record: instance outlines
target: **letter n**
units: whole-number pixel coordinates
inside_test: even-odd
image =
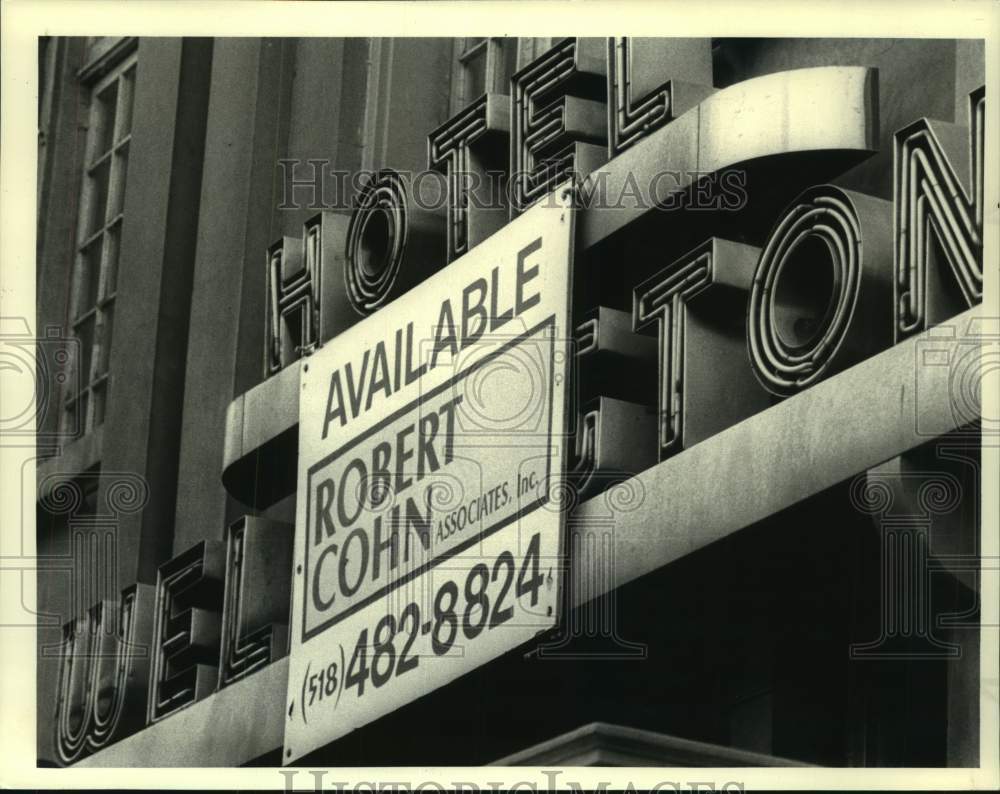
[[[983,276],[984,150],[985,111],[985,87],[981,87],[970,94],[970,127],[923,118],[896,133],[894,151],[895,232],[895,341],[899,342],[936,324],[981,301]]]

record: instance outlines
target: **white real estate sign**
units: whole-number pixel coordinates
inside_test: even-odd
[[[570,191],[560,189],[480,245],[374,315],[352,327],[302,363],[297,514],[290,656],[283,762],[288,763],[416,699],[554,627],[558,616],[564,525],[556,487],[565,466],[573,221]]]

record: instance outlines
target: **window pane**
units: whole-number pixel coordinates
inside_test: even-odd
[[[99,93],[96,100],[97,104],[94,120],[96,127],[94,131],[94,139],[95,143],[91,156],[92,161],[110,149],[114,136],[118,94],[118,82],[114,81]]]
[[[75,317],[80,316],[93,307],[97,301],[102,252],[103,235],[98,237],[83,249],[80,256],[80,264],[81,270],[79,286],[80,290],[75,309]]]
[[[97,377],[105,374],[108,370],[110,349],[112,341],[114,313],[114,303],[111,302],[101,311],[100,316],[101,321],[100,325],[99,338],[96,345],[97,357]]]
[[[94,340],[94,332],[95,316],[91,315],[76,326],[75,333],[79,343],[79,350],[78,367],[76,371],[77,381],[83,389],[90,381],[90,370]]]
[[[104,265],[105,274],[104,279],[104,285],[101,298],[105,299],[115,294],[117,287],[117,275],[122,223],[118,222],[109,227],[104,237],[104,246],[106,250]]]
[[[109,189],[109,204],[106,217],[110,220],[122,212],[124,207],[124,200],[125,184],[127,173],[129,148],[127,144],[117,151],[113,158],[111,177]]]
[[[86,214],[85,235],[89,236],[102,227],[105,221],[110,168],[110,159],[106,159],[87,174],[87,189],[84,210]]]
[[[84,432],[84,426],[86,413],[87,397],[87,393],[84,392],[76,399],[67,404],[63,416],[63,424],[62,433],[69,435],[77,435]]]
[[[102,425],[104,420],[106,399],[106,380],[93,388],[92,395],[94,405],[93,426],[96,427]]]
[[[121,77],[119,90],[120,96],[116,140],[119,141],[130,133],[132,122],[132,110],[136,69],[134,65]]]

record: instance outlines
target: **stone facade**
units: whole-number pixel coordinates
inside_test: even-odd
[[[579,413],[565,626],[527,651],[512,652],[301,760],[315,766],[574,762],[694,765],[966,766],[978,764],[979,409],[955,372],[975,342],[982,283],[984,48],[980,40],[770,39],[50,39],[41,50],[37,328],[51,328],[75,350],[39,422],[38,554],[60,563],[39,573],[39,649],[37,754],[41,765],[280,765],[286,682],[291,529],[295,523],[299,369],[314,350],[489,237],[570,176],[579,180],[573,308],[579,334]],[[397,178],[429,171],[448,192],[448,205],[423,209]],[[497,204],[484,209],[453,175],[499,173]],[[191,609],[184,656],[163,649],[177,612]],[[87,201],[106,209],[97,266]],[[150,656],[128,657],[118,639],[124,625]],[[99,270],[94,307],[94,327],[79,304]],[[99,124],[114,124],[107,155],[100,155]],[[624,484],[635,505],[612,503]]]

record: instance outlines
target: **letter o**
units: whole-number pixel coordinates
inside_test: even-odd
[[[338,578],[341,593],[348,597],[352,596],[357,592],[361,585],[368,567],[369,551],[367,535],[361,528],[355,528],[347,537],[344,543],[343,553],[340,558],[338,566]],[[359,538],[361,554],[361,560],[359,574],[353,587],[349,587],[346,581],[346,565],[349,558],[348,551],[351,542],[355,537]]]

